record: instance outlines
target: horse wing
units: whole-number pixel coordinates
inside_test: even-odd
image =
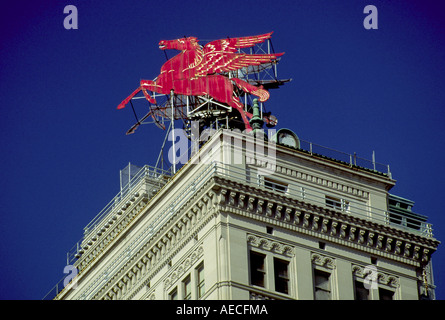
[[[271,37],[272,32],[263,35],[235,38],[231,38],[212,41],[205,45],[203,49],[203,58],[201,63],[195,68],[195,77],[202,77],[211,74],[235,70],[252,65],[257,65],[270,62],[276,59],[283,54],[253,54],[237,53],[237,48],[243,48],[250,47]]]
[[[203,49],[205,54],[215,52],[226,52],[224,53],[236,52],[238,48],[243,48],[250,47],[254,45],[262,42],[267,39],[271,37],[272,32],[266,34],[254,36],[243,37],[222,39],[213,41],[206,44]]]
[[[238,53],[222,54],[217,53],[215,54],[209,54],[205,59],[206,62],[198,67],[194,76],[201,77],[211,74],[232,71],[243,68],[248,66],[259,65],[265,63],[269,63],[276,59],[284,53],[274,54],[236,54]]]

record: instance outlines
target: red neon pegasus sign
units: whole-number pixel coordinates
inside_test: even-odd
[[[184,95],[208,95],[218,101],[229,105],[239,111],[247,130],[252,130],[242,104],[233,93],[234,85],[246,92],[258,96],[261,103],[269,99],[269,93],[261,86],[255,86],[237,78],[229,78],[225,73],[249,66],[272,62],[285,53],[271,54],[253,54],[239,53],[238,48],[246,48],[262,42],[271,37],[272,32],[263,35],[216,40],[208,43],[203,47],[199,45],[197,37],[190,37],[173,40],[163,40],[158,43],[161,50],[174,49],[182,51],[166,62],[161,68],[161,72],[155,80],[141,80],[140,85],[134,92],[119,104],[118,109],[124,108],[131,98],[141,91],[150,103],[156,104],[155,99],[151,97],[148,91],[164,94],[170,94],[172,89],[175,94]]]

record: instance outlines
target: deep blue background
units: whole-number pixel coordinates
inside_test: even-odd
[[[377,161],[390,164],[397,186],[390,192],[415,201],[414,211],[428,216],[437,238],[443,241],[445,233],[444,203],[445,151],[444,131],[445,109],[445,12],[438,1],[329,0],[325,1],[294,0],[290,1],[135,1],[61,0],[29,1],[16,0],[0,6],[0,182],[0,299],[41,299],[63,275],[67,251],[81,238],[83,227],[119,192],[119,171],[130,162],[139,165],[155,163],[165,133],[153,125],[142,126],[134,135],[126,136],[125,132],[135,121],[130,109],[116,110],[116,106],[137,87],[140,79],[154,79],[166,57],[156,46],[160,40],[193,35],[204,40],[253,35],[274,31],[273,44],[276,51],[286,51],[279,66],[280,78],[294,78],[291,83],[273,91],[266,107],[276,115],[281,127],[291,128],[303,139],[368,158],[375,149]],[[441,245],[433,257],[438,299],[445,299],[445,249]],[[65,30],[63,8],[70,4],[78,6],[79,30]],[[368,3],[378,7],[378,30],[365,30],[363,9]]]

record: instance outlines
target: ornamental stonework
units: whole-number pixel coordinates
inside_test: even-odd
[[[378,270],[378,267],[372,266],[370,266],[374,268],[369,268],[369,266],[365,266],[353,264],[352,267],[352,272],[355,277],[360,279],[364,279],[369,276],[373,276],[371,275],[372,271],[378,273],[375,275],[376,281],[377,279],[378,284],[381,284],[389,286],[394,288],[398,288],[400,285],[400,281],[398,277],[394,275],[387,273]]]
[[[299,180],[311,183],[311,184],[326,187],[330,189],[335,190],[354,196],[367,200],[369,197],[369,193],[364,190],[338,182],[311,174],[295,170],[284,166],[276,165],[276,172],[281,173],[287,176],[293,177]]]
[[[168,290],[172,285],[186,273],[190,270],[190,269],[203,255],[204,250],[203,249],[202,245],[197,248],[181,263],[172,270],[164,281],[164,290]]]
[[[293,247],[287,244],[275,240],[260,236],[251,234],[247,234],[247,243],[252,247],[257,248],[274,253],[279,254],[290,257],[294,256],[295,252]]]
[[[418,266],[429,261],[432,250],[437,245],[435,240],[420,236],[380,223],[357,217],[352,214],[344,213],[303,201],[294,199],[257,187],[247,186],[218,178],[216,180],[217,184],[222,186],[227,184],[226,188],[222,187],[218,193],[220,210],[258,220],[274,225],[357,249],[412,265]]]
[[[317,266],[333,270],[334,269],[336,268],[336,260],[332,257],[325,255],[319,254],[321,253],[316,253],[312,252],[311,255],[311,260],[314,265]]]

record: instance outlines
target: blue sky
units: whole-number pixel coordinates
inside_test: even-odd
[[[137,87],[140,79],[154,79],[166,57],[156,46],[160,40],[191,36],[206,40],[253,35],[274,31],[272,41],[276,51],[285,53],[279,65],[279,77],[294,79],[291,83],[273,92],[265,107],[278,117],[278,128],[287,127],[296,132],[302,139],[367,158],[375,151],[377,161],[389,164],[397,184],[390,192],[415,201],[414,211],[429,217],[437,239],[444,241],[445,221],[442,205],[445,149],[444,129],[445,113],[445,12],[438,1],[329,0],[255,1],[128,1],[58,0],[32,1],[18,0],[0,4],[0,148],[1,152],[0,189],[0,299],[41,299],[63,275],[67,251],[81,238],[83,227],[119,192],[119,171],[130,162],[139,165],[155,163],[165,133],[155,126],[143,125],[131,137],[124,134],[135,121],[130,109],[116,110],[116,106]],[[438,299],[445,299],[445,251],[441,245],[433,257]],[[66,30],[63,26],[65,5],[74,5],[78,8],[79,30]],[[378,8],[378,30],[365,30],[363,9],[369,3]]]

